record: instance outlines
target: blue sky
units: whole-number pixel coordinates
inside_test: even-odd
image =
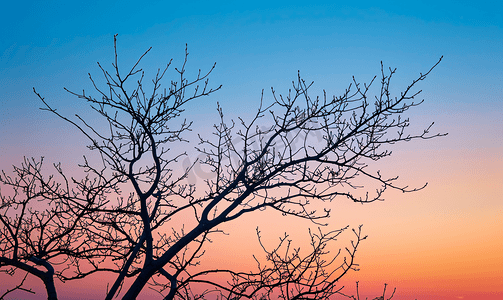
[[[416,111],[424,123],[435,119],[440,132],[464,127],[463,134],[469,133],[474,142],[467,144],[488,147],[502,144],[501,138],[503,79],[503,7],[498,1],[441,1],[415,2],[403,1],[335,2],[279,1],[244,3],[201,1],[147,1],[140,3],[129,1],[99,1],[73,2],[51,1],[11,1],[1,13],[0,66],[0,139],[2,143],[0,157],[12,153],[37,156],[56,151],[67,152],[65,139],[76,139],[73,130],[50,115],[37,109],[42,105],[32,92],[33,86],[56,107],[70,114],[81,111],[85,106],[64,92],[63,87],[78,91],[82,89],[93,90],[86,74],[91,73],[99,80],[98,61],[109,67],[113,57],[113,34],[118,34],[120,62],[125,67],[131,64],[149,47],[154,47],[141,65],[149,77],[173,57],[175,67],[181,63],[186,42],[190,52],[188,70],[194,74],[200,68],[206,71],[215,61],[217,65],[210,82],[215,86],[223,84],[223,89],[210,98],[191,104],[187,110],[195,116],[203,115],[211,121],[204,121],[202,127],[216,119],[216,101],[220,102],[228,115],[234,117],[256,108],[262,88],[268,98],[271,85],[280,93],[286,93],[299,69],[305,80],[314,81],[313,93],[327,89],[328,94],[340,94],[349,84],[353,75],[360,81],[367,82],[379,72],[380,60],[387,66],[398,68],[395,85],[397,91],[404,87],[421,72],[427,71],[443,54],[444,59],[428,79],[419,86],[428,102]],[[454,135],[447,147],[468,147],[463,137]]]
[[[425,72],[443,55],[444,59],[427,80],[419,85],[427,102],[415,111],[420,128],[430,121],[436,121],[438,130],[451,133],[451,137],[439,147],[493,147],[502,145],[503,109],[503,6],[498,1],[445,1],[411,2],[405,1],[333,2],[279,1],[244,3],[201,1],[147,1],[140,3],[129,1],[44,2],[12,1],[1,11],[0,68],[0,139],[0,157],[52,155],[56,159],[63,158],[84,144],[71,128],[51,115],[40,111],[41,103],[32,92],[33,86],[55,107],[70,115],[85,110],[85,105],[66,93],[63,89],[93,91],[86,74],[90,73],[99,81],[98,61],[109,68],[113,58],[113,35],[118,33],[119,61],[125,68],[134,62],[148,47],[154,47],[141,65],[149,77],[173,57],[175,67],[181,63],[186,42],[190,52],[188,69],[193,75],[199,68],[207,71],[215,61],[217,65],[209,85],[223,85],[222,90],[210,97],[188,105],[188,118],[195,116],[197,126],[206,126],[216,120],[216,101],[220,102],[229,118],[255,110],[263,88],[267,99],[271,101],[270,86],[285,94],[299,71],[307,81],[314,80],[313,93],[340,94],[349,84],[353,75],[360,81],[367,82],[380,71],[380,60],[385,66],[398,68],[394,87],[398,92],[421,72]],[[12,164],[3,158],[2,168]]]

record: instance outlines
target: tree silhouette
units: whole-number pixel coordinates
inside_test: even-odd
[[[53,175],[46,177],[42,174],[43,159],[39,160],[25,158],[20,167],[14,167],[13,177],[4,172],[0,175],[0,183],[3,188],[0,193],[1,204],[0,209],[0,267],[3,272],[12,275],[18,268],[39,278],[43,281],[49,299],[58,299],[54,283],[54,276],[64,279],[73,279],[73,272],[78,272],[80,260],[90,260],[95,258],[96,254],[106,249],[96,244],[91,245],[86,236],[87,216],[92,210],[94,199],[87,199],[83,201],[81,188],[92,188],[88,181],[70,190],[70,182],[63,172],[59,164],[54,166],[61,180],[59,183]],[[22,287],[26,275],[20,285],[13,289],[6,292],[1,298],[10,292],[18,289],[27,290]],[[64,268],[55,270],[55,265],[64,265]],[[42,271],[37,266],[43,267]]]
[[[179,78],[170,82],[167,89],[160,85],[172,61],[157,72],[148,93],[143,83],[144,73],[138,66],[149,48],[125,75],[119,69],[116,40],[114,36],[115,57],[111,72],[99,65],[106,84],[100,85],[89,75],[99,97],[67,91],[84,101],[105,121],[106,125],[94,125],[79,115],[69,118],[61,114],[34,90],[46,109],[76,127],[90,142],[89,148],[99,154],[99,162],[86,158],[80,166],[85,175],[82,179],[70,178],[56,165],[59,181],[51,177],[45,181],[40,171],[40,161],[28,160],[16,170],[21,181],[12,179],[3,173],[2,183],[27,192],[24,198],[2,196],[0,268],[22,269],[41,278],[47,286],[55,286],[46,278],[77,279],[99,272],[115,273],[116,278],[107,293],[106,300],[121,294],[124,299],[135,299],[146,286],[154,287],[167,299],[203,299],[211,295],[219,299],[326,299],[335,294],[344,295],[336,282],[356,265],[354,260],[357,247],[365,237],[359,228],[353,230],[355,238],[349,247],[334,253],[329,246],[346,228],[333,231],[310,231],[311,244],[307,254],[292,246],[286,234],[274,248],[264,246],[258,228],[257,235],[264,252],[265,262],[255,255],[258,270],[247,272],[205,268],[202,258],[211,236],[222,232],[219,226],[251,213],[258,214],[267,209],[282,214],[310,220],[322,228],[330,214],[330,202],[338,197],[365,204],[382,199],[386,189],[410,192],[422,189],[398,185],[395,177],[385,177],[379,172],[369,171],[369,164],[392,154],[388,147],[399,142],[436,137],[441,134],[430,134],[431,125],[417,135],[408,132],[409,120],[403,117],[404,112],[422,103],[413,101],[420,92],[412,88],[427,76],[440,60],[429,71],[420,75],[397,96],[391,96],[390,83],[396,70],[381,67],[380,90],[374,98],[368,95],[376,76],[369,84],[360,84],[355,78],[341,96],[312,98],[308,93],[312,84],[303,80],[299,74],[288,94],[282,96],[272,89],[273,103],[266,104],[262,96],[259,107],[251,119],[226,120],[222,108],[218,105],[219,123],[214,125],[212,137],[200,136],[196,149],[204,158],[180,170],[180,161],[188,152],[176,150],[189,141],[185,138],[193,123],[182,118],[187,102],[216,92],[220,87],[210,88],[208,78],[215,66],[189,80],[185,76],[188,51],[181,67],[175,69]],[[190,171],[198,163],[210,169],[214,176],[205,180],[205,186],[188,184],[186,180]],[[358,184],[361,177],[378,185],[374,192]],[[37,197],[48,203],[42,210],[28,207]],[[323,211],[314,210],[310,202],[323,202],[327,204]],[[215,280],[215,275],[227,276],[227,282]],[[56,292],[47,288],[49,298],[56,299]],[[124,286],[124,278],[134,278],[132,284]],[[36,242],[31,240],[35,234],[40,234]],[[24,180],[26,169],[31,179]],[[194,291],[195,286],[205,286],[199,291]],[[33,264],[47,268],[43,272]],[[57,261],[61,268],[53,269]],[[14,214],[11,209],[23,212]]]

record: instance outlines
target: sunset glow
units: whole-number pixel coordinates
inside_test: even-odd
[[[332,209],[326,231],[349,227],[330,248],[331,254],[349,246],[354,237],[351,229],[363,224],[362,233],[368,236],[355,255],[360,271],[352,271],[339,282],[348,295],[354,293],[357,281],[362,299],[380,296],[386,283],[388,294],[396,287],[394,299],[503,300],[503,14],[503,5],[496,1],[433,1],[410,4],[406,1],[360,2],[327,1],[316,5],[309,2],[252,2],[245,4],[223,1],[177,1],[90,1],[80,4],[65,2],[12,1],[2,10],[0,44],[0,169],[9,172],[26,157],[43,157],[46,167],[60,161],[67,174],[78,176],[83,155],[91,157],[86,138],[74,127],[40,108],[44,105],[33,92],[33,87],[59,112],[67,116],[81,114],[93,122],[100,122],[87,105],[62,89],[96,94],[87,74],[102,79],[96,61],[108,69],[113,61],[113,36],[118,33],[119,60],[126,70],[151,46],[152,50],[142,61],[146,85],[172,57],[174,67],[182,64],[186,42],[189,54],[187,68],[190,77],[217,64],[209,80],[212,87],[222,85],[222,89],[208,97],[197,99],[187,104],[181,117],[194,122],[186,137],[191,144],[176,144],[174,151],[187,151],[187,156],[177,162],[181,171],[202,158],[193,148],[198,145],[197,134],[210,139],[214,123],[219,121],[217,101],[222,109],[226,120],[251,119],[259,106],[262,89],[265,103],[273,102],[271,88],[285,96],[299,72],[308,81],[314,81],[311,95],[341,95],[354,78],[359,82],[370,82],[376,74],[379,82],[381,61],[385,68],[397,68],[391,90],[398,94],[422,73],[426,72],[443,56],[441,63],[414,89],[422,91],[416,101],[425,100],[420,106],[412,108],[403,115],[410,118],[410,131],[419,135],[433,121],[432,134],[449,133],[445,136],[390,145],[394,155],[369,166],[389,177],[400,175],[398,181],[403,186],[420,187],[427,183],[424,189],[412,193],[390,190],[383,195],[385,200],[362,205],[342,197],[330,203],[313,202],[312,207],[320,211]],[[306,251],[309,246],[309,228],[316,231],[319,225],[265,208],[218,227],[227,234],[213,236],[201,262],[205,267],[228,268],[249,271],[258,267],[253,255],[260,261],[265,258],[257,238],[257,227],[266,246],[273,247],[286,232],[292,240],[292,245]],[[98,273],[81,280],[56,283],[59,299],[104,299],[108,285],[112,285],[117,275]],[[28,275],[25,285],[35,291],[35,296],[19,290],[6,299],[46,299],[44,287],[38,278]],[[188,175],[187,182],[195,185],[198,193],[205,194],[205,180],[215,175],[198,165]],[[0,272],[0,295],[20,282],[25,274],[8,275]],[[163,299],[160,294],[145,288],[139,299]],[[173,221],[177,229],[191,227],[179,217]]]

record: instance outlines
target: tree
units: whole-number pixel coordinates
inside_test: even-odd
[[[215,125],[213,138],[199,136],[196,148],[205,158],[180,171],[179,162],[187,153],[183,151],[175,152],[177,145],[190,142],[185,138],[193,123],[181,118],[188,102],[213,93],[222,87],[210,88],[208,78],[215,66],[189,81],[185,76],[188,51],[181,67],[175,69],[179,77],[163,90],[161,84],[172,61],[156,73],[150,93],[143,85],[144,72],[138,67],[149,48],[125,75],[120,72],[116,40],[114,36],[114,60],[111,73],[98,64],[106,83],[102,87],[89,75],[99,97],[67,91],[87,103],[106,122],[106,126],[93,125],[77,114],[73,120],[61,114],[33,89],[47,110],[76,127],[90,142],[89,149],[100,155],[98,164],[85,157],[81,167],[85,175],[83,179],[67,178],[60,167],[55,165],[63,183],[50,180],[43,184],[41,173],[33,172],[41,183],[39,197],[60,208],[47,211],[52,220],[63,214],[60,233],[67,241],[63,247],[55,248],[55,255],[65,256],[64,269],[54,273],[62,279],[78,279],[97,272],[116,273],[116,279],[105,297],[110,300],[121,292],[125,278],[134,278],[133,284],[124,288],[123,299],[135,299],[147,284],[156,287],[165,299],[203,299],[210,294],[223,299],[325,299],[336,294],[343,295],[336,282],[356,265],[354,259],[358,245],[365,238],[360,227],[354,231],[355,239],[344,251],[330,252],[327,247],[348,227],[334,231],[310,231],[311,248],[306,254],[292,246],[288,236],[281,238],[278,246],[271,249],[262,244],[259,229],[257,234],[267,259],[264,263],[257,255],[258,271],[246,272],[205,268],[201,261],[205,247],[211,236],[222,232],[219,226],[251,213],[260,214],[264,209],[274,210],[281,214],[309,220],[322,227],[330,214],[329,206],[320,212],[311,207],[313,201],[329,203],[336,198],[346,198],[351,201],[365,203],[381,200],[386,189],[395,189],[405,192],[416,191],[424,187],[410,188],[396,184],[397,177],[384,177],[381,173],[368,171],[369,163],[392,155],[387,146],[416,139],[428,139],[442,134],[430,134],[431,125],[418,134],[408,133],[409,120],[402,114],[424,101],[414,102],[420,91],[412,91],[416,84],[424,79],[440,61],[424,74],[420,75],[396,97],[391,95],[390,84],[396,69],[385,70],[381,63],[380,91],[373,99],[368,95],[376,77],[368,84],[360,84],[355,78],[341,96],[312,98],[308,93],[312,84],[302,79],[299,73],[289,93],[283,96],[272,90],[273,102],[267,105],[262,94],[259,107],[251,120],[226,121],[222,107],[216,106],[221,121]],[[51,255],[45,252],[28,251],[30,244],[3,246],[0,267],[12,266],[36,275],[36,271],[5,259],[8,255],[27,265],[29,260],[41,260],[50,266]],[[214,177],[206,180],[206,187],[195,186],[185,182],[189,173],[195,164],[201,164],[213,171]],[[3,217],[1,237],[18,236],[16,224],[24,222]],[[372,194],[357,183],[359,178],[370,180],[379,186]],[[227,283],[214,280],[215,273],[229,277]],[[24,218],[40,215],[36,210],[29,210]],[[42,236],[43,243],[51,245],[51,237]],[[207,286],[196,293],[193,286]]]
[[[18,268],[41,279],[45,286],[49,299],[57,299],[57,294],[54,282],[55,275],[63,280],[73,278],[72,273],[79,268],[78,260],[94,258],[96,252],[103,251],[102,246],[94,245],[90,251],[84,229],[87,225],[85,218],[93,204],[95,199],[90,199],[80,202],[81,188],[92,188],[92,184],[89,182],[70,190],[70,184],[59,164],[53,166],[63,181],[58,183],[53,175],[46,177],[42,174],[43,159],[39,160],[25,158],[20,167],[14,167],[14,177],[4,172],[0,175],[0,182],[4,188],[0,193],[0,266],[3,272],[12,275]],[[22,287],[26,275],[21,284],[3,294],[2,299],[9,293],[18,289],[29,291]],[[66,267],[60,270],[55,270],[54,266],[62,264]],[[45,270],[41,270],[36,266],[42,266]]]

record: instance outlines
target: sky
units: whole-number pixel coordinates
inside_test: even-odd
[[[69,169],[77,164],[85,152],[85,141],[72,127],[39,108],[43,105],[33,92],[33,87],[62,113],[70,114],[86,112],[86,106],[64,91],[64,87],[74,91],[93,90],[87,73],[99,78],[98,62],[109,68],[113,58],[113,35],[118,34],[119,63],[130,66],[147,48],[152,47],[141,66],[150,78],[173,57],[175,66],[182,62],[186,43],[190,54],[187,69],[194,74],[200,69],[207,70],[216,62],[216,67],[210,78],[210,85],[223,87],[217,93],[187,106],[186,118],[195,120],[194,130],[202,132],[217,120],[216,102],[220,103],[229,119],[244,116],[258,107],[262,89],[266,100],[271,101],[270,87],[285,94],[299,72],[307,80],[314,81],[313,93],[326,90],[329,95],[342,93],[354,77],[365,83],[380,73],[380,63],[397,69],[393,90],[400,91],[422,72],[426,72],[443,55],[443,60],[419,87],[426,102],[409,113],[413,129],[418,131],[435,121],[434,131],[449,134],[441,138],[395,145],[393,156],[377,166],[391,175],[400,175],[403,183],[419,186],[428,181],[427,189],[411,194],[391,193],[385,195],[386,201],[363,206],[345,202],[334,203],[334,214],[329,223],[335,228],[363,224],[364,232],[370,236],[362,245],[357,257],[361,270],[350,274],[343,283],[351,290],[359,280],[361,291],[368,294],[377,293],[385,283],[397,288],[396,299],[503,299],[503,108],[503,5],[498,1],[326,1],[257,1],[239,4],[228,1],[104,1],[11,1],[3,5],[0,16],[0,168],[8,170],[25,156],[46,157],[46,161],[60,161]],[[310,224],[265,215],[238,223],[231,229],[240,233],[223,239],[208,256],[209,263],[221,264],[221,252],[233,245],[246,244],[253,239],[255,226],[245,226],[251,222],[257,223],[271,236],[280,236],[289,229],[301,236]],[[251,253],[236,248],[235,262],[252,259]],[[200,183],[205,175],[201,172],[193,174],[193,180]],[[81,287],[86,294],[100,297],[99,291],[90,291]],[[71,295],[65,285],[60,285],[61,294]]]

